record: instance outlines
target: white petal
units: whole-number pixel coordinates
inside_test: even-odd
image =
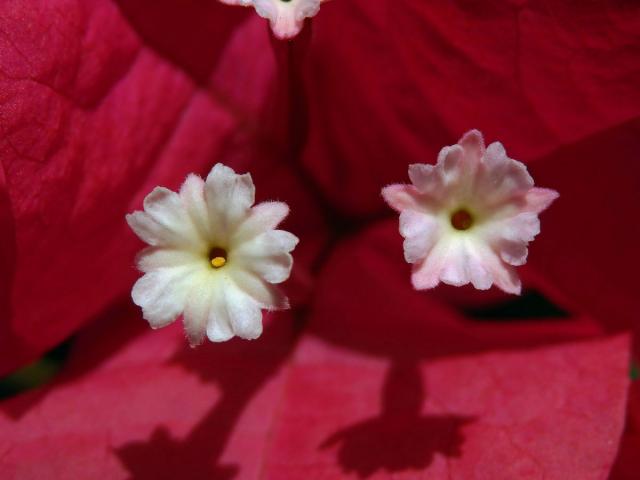
[[[209,340],[213,342],[224,342],[229,340],[235,336],[234,333],[229,324],[228,314],[223,303],[219,305],[215,303],[212,312],[212,317],[207,326],[206,333]]]
[[[291,255],[287,253],[274,255],[253,258],[252,262],[246,264],[247,268],[257,274],[266,281],[272,284],[278,284],[286,281],[289,277],[292,269],[293,259]]]
[[[208,175],[205,184],[205,197],[211,221],[215,222],[218,227],[224,229],[227,235],[235,229],[240,221],[244,219],[254,202],[255,196],[255,189],[250,174],[238,175],[230,168],[221,164],[216,164]]]
[[[256,339],[262,334],[262,314],[259,306],[257,302],[236,287],[229,284],[224,289],[225,302],[229,320],[234,333],[241,338],[250,339]]]
[[[179,194],[185,209],[196,229],[204,241],[208,241],[211,236],[211,222],[209,218],[208,212],[204,196],[204,180],[196,174],[190,174],[182,185]]]
[[[195,249],[202,248],[202,240],[198,234],[178,195],[170,190],[162,187],[156,187],[144,200],[144,212],[137,211],[127,216],[127,221],[136,234],[145,242],[154,246],[177,246]]]
[[[153,328],[160,328],[173,322],[177,316],[183,312],[191,279],[194,274],[193,269],[185,267],[176,267],[157,270],[147,273],[136,282],[132,290],[132,298],[135,304],[142,307],[144,317]]]
[[[248,240],[260,234],[276,228],[287,216],[289,212],[289,208],[286,203],[273,201],[271,202],[263,202],[251,208],[249,215],[234,234],[234,243],[241,243]]]
[[[216,285],[211,280],[211,276],[203,273],[198,278],[193,281],[186,301],[183,320],[185,331],[190,344],[194,346],[202,343],[205,335],[211,314]]]
[[[234,255],[238,255],[238,257],[263,257],[291,252],[296,246],[299,241],[297,237],[289,232],[281,230],[271,230],[259,235],[251,240],[240,245],[234,251]]]
[[[289,308],[289,304],[285,295],[276,287],[263,280],[259,275],[253,273],[239,268],[229,269],[229,273],[236,286],[259,303],[261,307],[271,310],[280,310]]]
[[[146,273],[158,269],[170,267],[189,266],[195,267],[199,264],[204,264],[204,258],[188,250],[184,250],[168,248],[150,247],[141,251],[137,257],[137,266],[141,271]]]

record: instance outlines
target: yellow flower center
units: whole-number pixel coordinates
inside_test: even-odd
[[[220,247],[215,247],[210,250],[209,256],[210,262],[213,267],[217,269],[223,267],[227,262],[227,254],[226,250]]]

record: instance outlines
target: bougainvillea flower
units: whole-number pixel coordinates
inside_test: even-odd
[[[288,280],[293,263],[291,253],[299,239],[289,232],[275,229],[289,213],[289,207],[283,202],[264,202],[254,206],[255,188],[250,174],[239,175],[225,165],[215,164],[205,181],[197,175],[189,175],[178,193],[162,187],[155,188],[144,200],[144,210],[127,215],[127,222],[140,238],[151,246],[139,254],[138,267],[145,274],[135,284],[132,291],[133,301],[143,309],[144,317],[153,328],[161,328],[171,323],[182,313],[186,333],[192,346],[201,342],[205,335],[213,342],[227,341],[235,335],[247,339],[256,339],[262,332],[262,309],[288,309],[287,298],[273,285]]]
[[[329,2],[291,42],[274,41],[268,23],[250,8],[230,7],[217,0],[4,0],[0,5],[0,369],[3,375],[40,358],[35,367],[50,366],[49,348],[67,354],[52,382],[0,400],[0,469],[3,478],[215,479],[462,479],[635,480],[640,469],[638,380],[630,381],[628,330],[640,335],[637,294],[640,163],[633,161],[640,149],[639,7],[633,2],[536,2],[496,0],[447,2],[350,0]],[[180,321],[152,332],[129,294],[140,275],[132,261],[142,245],[124,220],[158,184],[177,192],[190,171],[205,177],[216,162],[252,174],[258,202],[278,199],[293,208],[282,227],[300,238],[290,279],[282,285],[292,309],[264,313],[264,331],[258,342],[231,341],[189,348]],[[507,146],[540,184],[559,190],[563,199],[542,215],[543,233],[531,246],[527,264],[518,268],[523,295],[444,285],[426,292],[411,289],[396,214],[385,205],[379,190],[406,177],[407,160],[428,162],[473,126]]]
[[[318,13],[321,3],[327,0],[220,0],[224,3],[232,5],[253,6],[256,12],[259,16],[269,20],[270,25],[276,37],[283,39],[288,39],[297,35],[301,31],[305,19],[313,17]]]
[[[486,290],[495,284],[506,292],[516,294],[521,293],[521,283],[513,267],[526,263],[528,243],[541,231],[538,214],[549,206],[559,195],[555,191],[535,187],[525,165],[508,157],[502,144],[495,142],[486,147],[479,131],[473,130],[464,135],[457,145],[442,148],[436,165],[414,164],[409,166],[410,185],[390,185],[382,190],[383,196],[390,206],[400,212],[400,232],[404,238],[404,253],[406,261],[414,265],[411,281],[417,290],[433,288],[441,281],[456,287],[470,283],[477,289]]]

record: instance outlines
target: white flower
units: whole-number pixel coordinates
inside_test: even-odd
[[[417,290],[433,288],[441,281],[458,287],[471,282],[476,289],[489,289],[493,283],[508,293],[520,294],[521,284],[514,267],[525,264],[528,252],[527,245],[540,231],[539,213],[546,209],[559,195],[555,191],[536,187],[524,164],[508,157],[502,144],[495,142],[486,148],[480,131],[472,130],[463,136],[457,145],[442,148],[436,165],[416,164],[409,166],[410,185],[392,185],[384,188],[382,194],[389,205],[400,213],[400,232],[404,239],[404,252],[406,261],[413,264],[412,283]]]
[[[276,37],[282,39],[286,39],[294,37],[301,31],[305,19],[315,16],[319,11],[321,2],[327,0],[220,0],[224,3],[232,5],[253,6],[259,16],[269,20],[272,29]]]
[[[291,254],[299,239],[289,232],[275,229],[289,212],[288,205],[280,202],[266,202],[253,206],[255,191],[250,174],[238,175],[230,168],[217,163],[204,181],[198,175],[189,175],[178,193],[162,187],[155,188],[144,200],[144,210],[127,215],[127,221],[135,233],[150,246],[142,251],[138,258],[138,267],[144,274],[132,288],[133,302],[142,308],[144,317],[153,328],[161,328],[171,323],[182,313],[186,333],[191,345],[201,343],[205,335],[213,342],[226,341],[235,335],[248,339],[258,338],[262,331],[262,309],[288,309],[287,299],[275,285],[284,281],[289,277],[293,261]]]

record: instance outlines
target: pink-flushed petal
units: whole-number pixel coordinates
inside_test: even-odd
[[[501,259],[493,250],[486,249],[482,254],[483,265],[487,268],[492,277],[494,284],[505,292],[516,295],[520,295],[522,290],[522,283],[514,267]]]
[[[411,282],[415,290],[426,290],[436,287],[441,282],[458,287],[471,283],[476,289],[487,290],[494,284],[507,293],[520,294],[521,290],[521,283],[514,268],[501,259],[499,255],[488,246],[483,244],[484,240],[479,241],[470,239],[460,238],[458,239],[445,239],[434,246],[423,260],[415,264],[412,269]]]
[[[545,210],[560,196],[559,193],[551,189],[534,187],[528,191],[525,197],[526,203],[525,209],[535,213],[539,213]]]
[[[442,176],[445,184],[457,184],[465,173],[475,170],[481,160],[472,155],[466,156],[463,148],[459,145],[455,144],[456,145],[446,146],[441,149],[438,155],[437,160],[436,169]],[[426,190],[426,186],[423,188]]]
[[[400,184],[395,184],[384,187],[381,192],[384,199],[389,206],[399,212],[408,209],[419,211],[424,208],[420,206],[419,193],[414,185]]]
[[[525,165],[508,157],[504,148],[499,142],[494,142],[487,147],[483,161],[482,167],[478,172],[475,185],[475,193],[480,201],[489,209],[519,198],[530,190],[534,184],[533,179],[529,174]]]
[[[474,129],[465,133],[457,143],[462,146],[465,152],[465,155],[467,155],[478,160],[482,158],[486,151],[484,139],[482,133],[478,130]]]
[[[440,275],[445,258],[444,255],[438,255],[439,251],[437,252],[433,252],[422,261],[413,267],[411,275],[411,282],[413,287],[417,290],[428,290],[437,286],[440,282]]]
[[[190,478],[227,478],[235,472],[245,478],[258,479],[267,449],[269,433],[286,380],[286,369],[282,368],[294,343],[291,314],[281,313],[271,319],[259,342],[235,341],[193,349],[186,345],[182,328],[177,324],[154,333],[143,327],[135,309],[113,312],[100,323],[79,335],[63,374],[51,386],[3,401],[0,407],[0,468],[3,478],[106,478],[116,480],[135,478],[169,479],[185,475]]]
[[[261,17],[269,19],[271,27],[276,37],[283,40],[292,38],[300,32],[303,26],[305,18],[309,18],[314,16],[319,12],[321,0],[296,0],[292,1],[272,0],[253,0],[256,11]]]
[[[409,179],[411,180],[412,186],[422,193],[427,192],[436,192],[436,195],[441,192],[444,187],[444,181],[440,172],[434,165],[428,164],[421,164],[410,164],[408,170]]]
[[[405,260],[409,263],[416,263],[426,258],[429,254],[441,235],[441,227],[439,221],[424,213],[412,210],[405,210],[400,215],[400,233],[405,239],[403,246]]]

